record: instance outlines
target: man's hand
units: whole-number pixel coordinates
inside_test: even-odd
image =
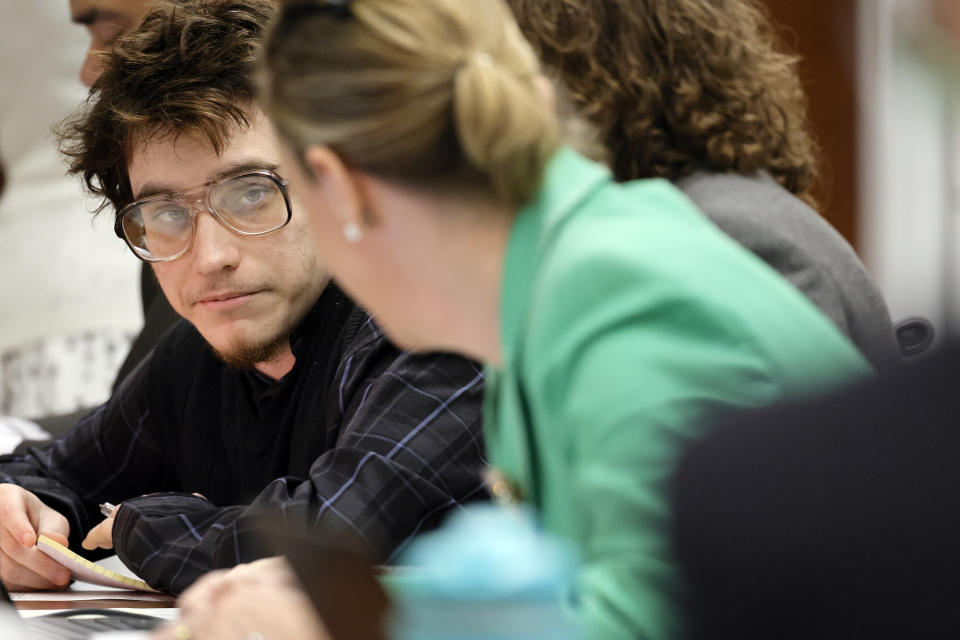
[[[69,584],[70,575],[68,570],[35,547],[38,536],[42,534],[63,545],[68,545],[69,524],[65,517],[43,503],[37,496],[18,486],[10,484],[0,484],[0,578],[9,590],[21,591],[63,589]]]
[[[115,516],[118,509],[114,509],[110,516],[106,517],[102,522],[90,530],[81,544],[84,549],[91,550],[98,548],[113,549],[112,538],[112,531],[115,520]]]
[[[309,600],[299,587],[286,561],[281,558],[271,558],[236,567],[229,571],[216,571],[208,573],[187,590],[178,601],[181,616],[177,622],[160,628],[150,636],[150,640],[181,640],[194,637],[205,640],[232,640],[236,638],[282,638],[286,640],[329,640],[330,636],[316,615]]]

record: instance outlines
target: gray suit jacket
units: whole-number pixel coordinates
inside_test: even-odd
[[[798,288],[836,324],[877,368],[885,368],[901,359],[889,312],[882,296],[849,243],[815,211],[781,186],[763,171],[752,176],[698,172],[676,183],[707,217],[728,235],[763,260]]]

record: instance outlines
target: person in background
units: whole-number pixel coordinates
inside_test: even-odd
[[[128,324],[124,320],[122,339],[105,332],[89,322],[75,335],[59,336],[53,327],[39,340],[9,343],[1,378],[6,378],[0,392],[0,411],[12,414],[0,416],[0,452],[20,451],[63,434],[110,393],[144,357],[169,327],[179,318],[161,293],[149,268],[140,270],[141,306],[144,326],[136,333],[133,312]],[[90,37],[79,75],[84,86],[90,87],[100,73],[103,54],[117,37],[137,25],[154,0],[70,0],[70,14],[73,22],[86,28]],[[23,185],[24,195],[53,216],[63,212],[77,215],[78,220],[85,219],[84,201],[76,194],[55,199],[51,194],[58,192],[49,183]],[[37,57],[48,67],[41,72],[45,78],[62,80],[61,72],[67,65],[56,66],[58,50],[67,63],[74,61],[70,39],[51,34],[59,46]],[[99,311],[120,320],[125,316],[117,313],[118,302],[107,303],[89,296],[90,311],[70,315],[95,317]],[[108,255],[71,229],[60,238],[78,237],[78,245],[89,245],[88,255],[82,256],[85,264],[96,265]],[[32,285],[31,295],[55,299],[42,302],[42,308],[54,307],[65,296],[47,286],[38,286],[27,280]],[[58,163],[49,181],[58,180],[63,170],[48,137],[54,121],[44,121],[42,125],[43,144]],[[49,7],[31,11],[33,21],[51,21],[49,28],[61,30],[61,25],[48,17]],[[13,123],[19,131],[25,129],[23,120],[36,117],[36,106],[31,103]],[[31,90],[36,88],[36,73],[26,73]],[[83,287],[75,284],[70,288],[72,298],[83,291]],[[120,291],[115,283],[100,282],[109,290]],[[35,166],[28,174],[31,181],[37,179]],[[58,247],[58,252],[66,258],[71,253]],[[7,340],[17,333],[15,328],[7,334]],[[44,318],[39,316],[39,325],[44,326]],[[46,156],[34,151],[38,159]],[[14,201],[23,197],[16,192]],[[47,96],[46,102],[57,104]]]
[[[678,560],[689,587],[692,639],[714,640],[767,638],[878,639],[954,637],[960,627],[960,610],[956,607],[960,579],[960,512],[955,508],[956,490],[960,483],[960,396],[956,393],[960,372],[960,343],[956,343],[956,326],[945,327],[954,340],[920,362],[881,373],[878,377],[806,402],[786,404],[729,417],[686,451],[672,483],[673,535]],[[899,3],[896,26],[906,30],[910,45],[960,83],[960,5],[949,0]]]
[[[617,181],[661,176],[675,183],[713,223],[780,273],[821,309],[878,369],[900,362],[899,349],[886,303],[850,245],[813,208],[811,190],[817,175],[815,148],[806,127],[806,101],[797,72],[797,58],[783,52],[772,27],[758,1],[749,0],[507,0],[525,36],[531,43],[551,76],[560,83],[578,111],[598,129]]]
[[[413,535],[436,525],[445,512],[484,494],[480,415],[483,375],[476,363],[453,354],[404,352],[389,342],[372,318],[331,283],[324,259],[310,239],[304,211],[288,195],[286,166],[272,129],[259,108],[251,72],[263,28],[276,9],[269,0],[197,1],[154,10],[138,28],[115,42],[86,109],[63,127],[63,147],[91,190],[115,208],[115,229],[136,256],[151,265],[168,300],[188,322],[178,323],[103,405],[46,448],[0,458],[0,576],[11,589],[63,588],[69,580],[64,569],[32,546],[42,533],[74,549],[112,548],[126,564],[156,589],[178,593],[207,571],[256,559],[264,553],[256,534],[263,522],[300,527],[319,541],[341,541],[349,535],[377,561],[385,561]],[[122,503],[106,520],[101,519],[98,502]]]
[[[71,28],[64,18],[65,2],[8,3],[0,33],[0,84],[3,88],[0,128],[8,184],[0,208],[0,262],[5,275],[0,285],[0,415],[0,453],[8,452],[25,437],[32,439],[66,429],[108,397],[119,366],[140,323],[136,290],[139,267],[124,257],[124,250],[103,233],[102,220],[91,223],[89,212],[93,204],[74,178],[66,176],[66,167],[50,131],[56,123],[74,110],[84,94],[76,78],[85,44],[83,34]]]
[[[80,73],[80,80],[86,87],[92,87],[102,72],[104,57],[117,39],[138,25],[149,9],[156,4],[158,0],[70,0],[70,10],[72,23],[85,27],[90,37],[89,45]],[[160,290],[155,277],[148,265],[142,265],[140,282],[141,304],[143,315],[143,326],[135,337],[117,373],[114,389],[156,345],[165,332],[180,318]],[[63,433],[62,428],[55,436]],[[166,0],[176,2],[185,0]]]
[[[80,73],[80,80],[86,87],[91,87],[102,72],[104,55],[118,38],[138,25],[146,13],[158,0],[69,0],[71,19],[73,23],[85,27],[90,37],[89,46]]]
[[[339,284],[370,310],[393,339],[411,349],[449,349],[486,362],[485,430],[488,453],[510,494],[537,507],[547,529],[576,542],[584,559],[569,607],[593,637],[674,637],[683,631],[682,584],[670,553],[666,485],[678,455],[706,417],[734,407],[761,406],[866,374],[870,368],[838,329],[789,284],[705,220],[679,191],[662,179],[617,185],[607,170],[566,148],[549,86],[506,6],[498,0],[365,0],[326,2],[286,2],[264,46],[263,102],[286,145],[295,193],[309,212],[316,244]]]

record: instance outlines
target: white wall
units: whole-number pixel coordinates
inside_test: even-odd
[[[0,151],[7,169],[8,187],[0,201],[0,354],[43,340],[67,341],[71,336],[92,332],[128,335],[140,327],[138,263],[112,231],[110,210],[94,223],[89,212],[93,203],[84,197],[77,181],[65,176],[65,166],[56,150],[50,127],[76,108],[87,94],[77,79],[88,38],[83,28],[70,24],[68,0],[0,0],[0,136]],[[103,369],[117,366],[118,359],[100,360],[95,372],[76,375],[96,377],[94,395],[104,397],[114,372]],[[89,389],[55,388],[57,396],[91,394]],[[50,370],[65,371],[75,365],[61,361]]]
[[[922,0],[861,0],[860,68],[862,128],[861,143],[861,254],[886,295],[894,319],[919,314],[933,321],[941,338],[960,316],[960,279],[957,272],[958,225],[957,190],[958,144],[954,86],[944,71],[910,44],[916,27],[905,22],[906,9],[920,8]]]

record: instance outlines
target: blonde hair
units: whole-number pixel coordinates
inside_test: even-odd
[[[539,63],[501,0],[357,0],[351,3],[316,0],[308,2],[287,2],[267,34],[262,60],[261,84],[264,107],[273,118],[282,137],[299,153],[315,143],[329,147],[348,165],[377,176],[441,188],[472,186],[485,188],[500,201],[519,207],[527,203],[538,190],[545,167],[560,141],[558,118],[541,92]]]

